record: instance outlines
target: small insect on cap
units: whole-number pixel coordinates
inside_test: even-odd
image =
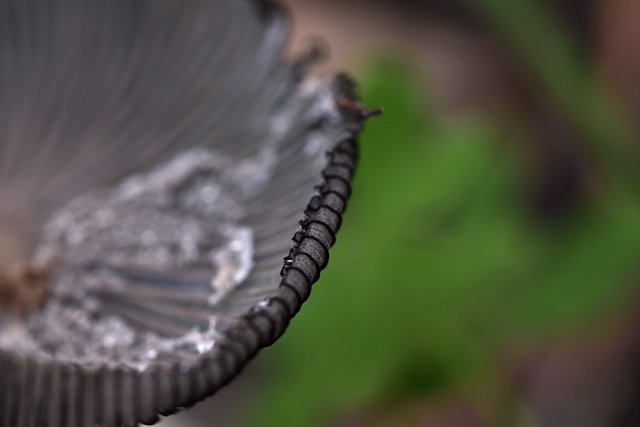
[[[0,0],[0,299],[0,426],[129,426],[151,422],[206,397],[231,380],[261,348],[276,341],[300,307],[326,263],[347,202],[357,151],[356,137],[365,118],[376,112],[360,106],[351,80],[343,75],[325,81],[304,76],[304,62],[284,64],[280,55],[289,30],[285,12],[270,2],[255,0]]]

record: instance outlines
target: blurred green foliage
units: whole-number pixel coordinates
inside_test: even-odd
[[[620,112],[609,98],[607,90],[599,83],[597,66],[592,65],[590,56],[578,48],[558,18],[544,7],[544,3],[536,0],[481,0],[465,3],[492,29],[498,40],[511,51],[523,69],[532,79],[531,84],[537,85],[572,123],[588,148],[608,166],[613,174],[610,178],[618,181],[616,185],[635,188],[639,184],[640,174],[636,173],[638,156],[630,128],[621,117]]]
[[[585,94],[586,86],[595,87],[592,79],[573,75],[587,66],[570,63],[573,51],[561,33],[548,30],[547,16],[530,0],[515,3],[528,6],[527,13],[510,6],[508,1],[484,0],[482,11],[512,41],[543,86],[556,95],[568,116],[586,137],[584,142],[603,155],[603,174],[607,182],[606,191],[594,196],[560,224],[550,227],[538,222],[527,210],[522,190],[526,160],[515,144],[496,131],[495,123],[474,121],[440,124],[430,113],[425,89],[410,71],[394,61],[378,62],[363,79],[363,97],[369,105],[385,107],[385,115],[370,122],[361,142],[361,158],[347,215],[329,264],[311,298],[277,346],[265,353],[280,370],[268,378],[252,426],[328,426],[333,417],[349,410],[414,395],[424,395],[462,384],[480,373],[489,373],[497,350],[514,340],[587,325],[620,305],[636,284],[640,246],[640,201],[629,189],[629,177],[638,173],[619,163],[620,156],[635,159],[627,147],[624,127],[594,112],[603,109],[597,89]],[[556,46],[547,52],[538,45]]]

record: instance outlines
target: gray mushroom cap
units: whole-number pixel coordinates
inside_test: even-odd
[[[270,2],[254,0],[0,0],[0,270],[20,262],[46,272],[47,297],[40,307],[22,316],[0,306],[0,426],[130,426],[157,421],[159,414],[168,414],[203,399],[230,381],[257,352],[277,339],[300,307],[326,263],[348,199],[357,150],[355,139],[365,117],[376,112],[360,107],[352,82],[343,75],[325,81],[305,76],[302,67],[282,61],[281,52],[289,30],[285,12]]]

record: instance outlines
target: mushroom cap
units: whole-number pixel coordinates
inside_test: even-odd
[[[343,74],[323,80],[305,76],[305,60],[287,63],[281,56],[288,31],[287,13],[271,2],[256,0],[0,0],[0,285],[3,271],[25,265],[3,283],[7,286],[27,287],[46,279],[46,299],[26,314],[12,309],[13,299],[0,309],[0,424],[10,426],[131,426],[149,423],[209,396],[231,380],[260,349],[275,342],[298,311],[327,262],[347,201],[357,153],[356,137],[370,111],[360,107],[352,81]]]

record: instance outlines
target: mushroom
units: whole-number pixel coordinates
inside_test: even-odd
[[[351,79],[341,74],[324,80],[306,75],[307,60],[284,62],[280,56],[289,31],[286,13],[272,2],[257,0],[0,0],[0,387],[0,425],[13,426],[130,426],[156,423],[159,414],[167,415],[209,396],[233,379],[260,349],[275,342],[302,305],[326,264],[347,203],[357,154],[357,136],[366,117],[379,112],[362,107]]]

